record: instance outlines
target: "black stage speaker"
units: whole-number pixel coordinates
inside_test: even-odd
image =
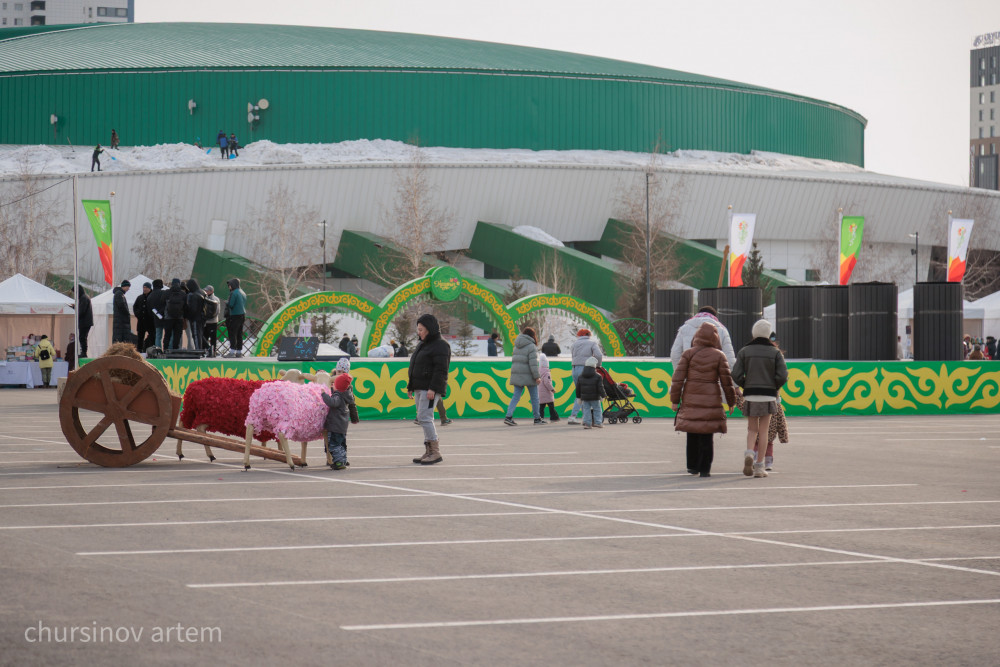
[[[313,336],[299,337],[284,336],[279,341],[277,359],[279,361],[315,361],[320,341],[318,337]]]

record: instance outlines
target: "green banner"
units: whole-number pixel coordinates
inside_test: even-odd
[[[974,413],[996,413],[1000,404],[1000,364],[989,362],[789,362],[789,381],[780,393],[788,416],[894,415]],[[453,358],[449,374],[449,392],[445,402],[450,417],[502,419],[513,392],[509,382],[510,360],[468,361]],[[352,362],[353,388],[362,419],[414,419],[414,404],[406,395],[408,360],[354,360]],[[277,379],[278,370],[296,368],[306,371],[332,370],[335,364],[302,362],[282,363],[251,360],[149,360],[160,370],[171,390],[181,395],[191,382],[207,377],[230,377],[255,380]],[[630,400],[641,417],[673,418],[669,398],[672,369],[668,360],[609,360],[605,364],[617,382],[625,382],[636,394]],[[555,359],[550,363],[557,410],[567,416],[574,400],[570,360]],[[530,404],[525,393],[515,415],[519,417],[530,417]]]
[[[104,272],[105,281],[110,285],[114,285],[113,267],[112,222],[110,204],[109,200],[81,200],[92,229]]]

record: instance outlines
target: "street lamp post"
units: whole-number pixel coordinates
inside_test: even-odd
[[[908,235],[915,239],[915,247],[913,251],[911,251],[915,258],[915,278],[914,285],[916,285],[919,279],[919,232],[917,231]]]
[[[645,242],[646,258],[646,320],[651,322],[651,250],[650,246],[651,242],[649,211],[649,184],[650,172],[646,170],[645,177],[645,212],[646,234]]]
[[[327,223],[325,220],[316,224],[322,227],[323,233],[323,237],[321,242],[321,246],[323,251],[322,280],[323,292],[327,291],[326,288],[327,264],[326,257],[326,239]]]

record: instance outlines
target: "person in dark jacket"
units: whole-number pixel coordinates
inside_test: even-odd
[[[70,333],[64,356],[65,360],[68,364],[68,371],[72,371],[75,369],[76,361],[76,341],[74,333]]]
[[[727,423],[720,399],[723,395],[731,413],[736,404],[737,396],[728,361],[722,349],[721,340],[717,328],[711,323],[703,322],[691,340],[692,346],[683,352],[673,373],[670,394],[672,408],[676,413],[675,430],[687,433],[687,472],[709,478],[714,455],[713,434],[727,432]]]
[[[743,475],[759,478],[767,477],[764,458],[771,415],[776,413],[780,388],[788,381],[788,371],[782,354],[769,338],[774,329],[768,320],[759,320],[752,326],[753,339],[737,353],[737,358],[732,374],[735,383],[743,389],[748,425],[747,447],[744,457]],[[759,454],[759,461],[755,462],[755,448]]]
[[[187,322],[189,349],[204,349],[203,338],[203,333],[205,320],[204,315],[204,303],[206,295],[195,279],[191,278],[187,282],[188,292],[185,307],[185,318]]]
[[[324,425],[326,432],[326,448],[329,455],[329,466],[335,470],[342,470],[350,465],[347,459],[347,448],[346,435],[348,428],[348,420],[355,425],[360,421],[351,388],[351,376],[345,373],[336,376],[333,381],[333,386],[330,394],[321,394],[322,399],[329,409]]]
[[[581,373],[576,382],[575,394],[582,407],[583,421],[583,427],[586,429],[603,427],[603,414],[601,406],[601,399],[607,396],[603,383],[603,379],[596,371],[599,361],[593,356],[586,359]]]
[[[82,285],[78,285],[77,297],[77,301],[79,328],[79,359],[87,358],[88,354],[88,339],[89,333],[94,324],[92,307],[90,298],[86,293]]]
[[[113,320],[112,343],[121,342],[132,342],[131,319],[131,315],[125,295],[131,286],[129,280],[123,280],[120,285],[113,290]]]
[[[541,376],[538,360],[537,340],[534,329],[526,326],[514,341],[514,348],[509,382],[514,389],[509,403],[504,421],[504,425],[513,426],[517,425],[513,418],[513,414],[526,388],[529,395],[535,425],[548,424],[541,417],[539,409],[538,387],[541,383]]]
[[[404,358],[409,356],[409,352],[404,340],[401,340],[395,352],[395,357],[400,358]]]
[[[147,282],[142,285],[142,294],[138,296],[133,305],[133,312],[137,321],[137,345],[140,352],[144,352],[149,347],[153,345],[155,341],[155,319],[150,308],[149,299],[152,293],[152,284]]]
[[[991,360],[996,360],[997,356],[997,344],[996,339],[992,336],[986,336],[986,350],[988,355]]]
[[[498,357],[498,350],[497,343],[498,345],[499,333],[493,332],[487,342],[487,356],[492,357]]]
[[[154,330],[153,345],[159,348],[163,349],[163,340],[165,309],[167,291],[163,289],[163,282],[160,278],[152,281],[152,289],[146,300],[147,309],[153,320]]]
[[[423,429],[425,451],[422,457],[412,459],[414,463],[425,465],[435,464],[443,460],[439,450],[439,440],[434,424],[434,409],[437,396],[445,396],[447,389],[447,382],[451,353],[450,345],[441,337],[439,324],[435,316],[428,313],[420,316],[417,321],[417,332],[420,339],[409,361],[407,390],[410,397],[414,399],[417,410],[417,419]]]
[[[349,351],[350,339],[348,334],[344,333],[338,344],[339,349],[344,352],[350,354]]]
[[[112,129],[111,134],[110,149],[117,149],[119,145],[120,141],[119,136],[114,128]]]
[[[186,296],[181,287],[180,279],[174,278],[165,298],[164,309],[164,350],[180,349],[182,340],[184,317],[184,309],[186,302]]]
[[[226,159],[228,151],[228,140],[227,136],[224,131],[220,130],[217,136],[217,144],[219,145],[222,159]]]
[[[92,159],[91,172],[95,171],[94,170],[94,166],[96,165],[97,171],[101,172],[100,154],[104,152],[100,144],[97,144],[94,150],[92,155]]]
[[[229,149],[233,157],[238,157],[238,152],[239,144],[238,139],[235,133],[231,133],[229,139]]]
[[[243,328],[245,320],[247,295],[240,287],[240,281],[237,277],[227,281],[230,292],[227,302],[227,309],[226,322],[230,345],[230,356],[241,357],[243,349]]]
[[[554,357],[559,355],[561,351],[560,346],[556,343],[553,335],[550,335],[546,343],[541,346],[541,352],[548,357]]]

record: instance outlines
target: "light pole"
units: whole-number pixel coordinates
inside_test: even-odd
[[[915,258],[915,277],[914,286],[916,285],[919,279],[919,232],[917,231],[908,235],[915,240],[915,248],[911,251]]]
[[[650,246],[651,242],[649,211],[649,187],[650,171],[645,171],[645,212],[646,234],[645,242],[646,258],[646,318],[647,322],[651,322],[651,250]]]
[[[327,291],[326,288],[327,264],[326,259],[326,239],[327,223],[325,220],[316,224],[322,228],[323,232],[323,237],[321,243],[321,247],[323,251],[322,276],[322,280],[323,292]]]

